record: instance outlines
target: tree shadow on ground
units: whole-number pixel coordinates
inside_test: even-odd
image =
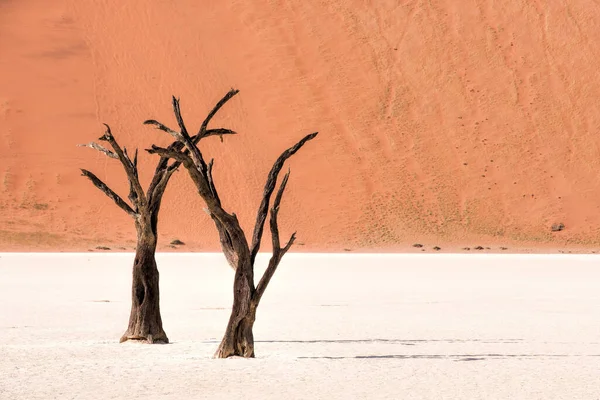
[[[314,356],[298,357],[298,359],[329,359],[333,360],[356,359],[416,359],[436,359],[458,361],[480,361],[492,359],[494,360],[511,359],[548,359],[557,358],[580,357],[600,357],[600,355],[584,355],[562,354],[446,354],[442,355],[438,354],[414,354],[410,355],[395,354],[391,355],[368,355],[346,356]]]
[[[257,340],[256,343],[304,343],[308,344],[315,343],[340,343],[344,344],[353,343],[385,343],[407,345],[413,345],[425,343],[434,343],[438,342],[449,343],[469,343],[474,342],[488,344],[498,344],[496,343],[506,344],[522,343],[524,339],[390,339],[374,338],[372,339],[329,339],[307,340]]]

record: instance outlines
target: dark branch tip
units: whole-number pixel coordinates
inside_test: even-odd
[[[161,150],[166,150],[154,144],[152,144],[150,149],[146,149],[144,150],[151,154],[154,154]]]
[[[106,127],[106,130],[104,134],[99,140],[108,140],[112,138],[112,134],[111,129],[109,125],[105,123],[102,124]]]

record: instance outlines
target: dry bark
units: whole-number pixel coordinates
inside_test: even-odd
[[[158,216],[163,194],[172,175],[182,163],[177,159],[169,164],[171,157],[161,157],[157,164],[154,175],[145,194],[140,184],[137,166],[137,149],[132,160],[126,150],[121,148],[112,134],[109,126],[105,124],[106,132],[99,140],[108,142],[112,146],[112,151],[94,142],[82,145],[99,151],[111,158],[118,159],[123,166],[130,184],[129,204],[90,171],[82,169],[82,174],[88,178],[118,206],[134,219],[137,235],[136,253],[133,268],[132,291],[132,304],[128,327],[119,341],[137,340],[149,343],[168,343],[168,339],[163,329],[160,311],[159,284],[159,272],[156,264],[155,255],[157,243],[157,232]],[[194,145],[204,138],[217,135],[222,139],[223,135],[236,134],[232,130],[223,128],[207,129],[208,124],[216,113],[238,91],[231,91],[215,106],[203,123],[199,131],[191,140]],[[171,152],[185,152],[183,143],[176,141],[165,150]],[[144,124],[154,125],[159,129],[169,132],[169,128],[153,120],[144,121]]]
[[[121,149],[111,132],[110,127],[105,124],[106,132],[99,140],[108,142],[112,146],[112,151],[94,142],[79,146],[89,147],[121,162],[127,175],[130,185],[129,204],[90,171],[82,169],[82,175],[90,179],[93,184],[110,198],[122,209],[134,219],[137,235],[136,253],[133,268],[131,313],[127,330],[121,337],[120,342],[128,340],[137,340],[149,343],[168,343],[168,339],[163,329],[160,311],[159,282],[159,272],[156,264],[155,255],[157,243],[157,232],[158,216],[163,194],[172,175],[182,163],[178,159],[169,164],[170,157],[161,157],[157,164],[154,175],[145,194],[139,181],[137,165],[137,149],[133,161],[125,149]],[[191,140],[194,144],[206,137],[218,135],[236,134],[235,132],[226,128],[207,129],[208,124],[214,115],[227,100],[237,93],[230,92],[215,107],[204,121],[200,130]],[[180,152],[185,149],[183,143],[176,141],[165,150],[172,152]],[[153,125],[162,130],[169,131],[167,127],[153,120],[148,120],[143,123]]]
[[[194,137],[190,137],[182,117],[178,99],[173,97],[172,105],[180,130],[175,131],[155,121],[152,123],[175,138],[177,142],[183,144],[184,149],[161,148],[153,145],[149,152],[173,159],[183,164],[207,206],[207,211],[213,220],[218,231],[222,248],[229,264],[235,269],[234,288],[234,300],[231,314],[225,334],[215,355],[219,359],[233,356],[254,357],[254,347],[253,328],[259,303],[284,254],[289,250],[295,239],[294,233],[282,248],[280,242],[277,218],[281,200],[289,177],[289,170],[283,178],[270,210],[270,228],[272,237],[273,253],[267,269],[257,285],[254,284],[254,262],[259,249],[272,195],[276,185],[278,176],[286,160],[293,155],[307,142],[317,136],[316,132],[306,136],[296,144],[283,152],[274,164],[267,178],[257,216],[250,246],[235,214],[229,213],[223,209],[212,175],[214,159],[206,163]],[[222,105],[238,91],[232,90],[218,103]],[[207,124],[203,124],[197,136],[206,130]]]
[[[179,165],[172,164],[168,165],[169,159],[160,159],[153,178],[147,192],[143,190],[139,181],[137,163],[137,149],[132,160],[129,156],[126,149],[121,149],[111,132],[110,127],[105,124],[106,132],[99,140],[108,142],[113,150],[109,150],[98,144],[92,142],[84,146],[97,150],[112,158],[118,159],[122,164],[127,176],[130,186],[129,196],[129,204],[90,171],[82,169],[82,175],[90,179],[92,183],[109,197],[123,210],[134,219],[137,235],[137,242],[132,281],[132,304],[128,328],[119,341],[137,340],[149,343],[168,343],[168,338],[163,329],[160,311],[159,286],[159,274],[155,259],[155,254],[157,242],[157,231],[158,215],[163,194],[170,178]]]

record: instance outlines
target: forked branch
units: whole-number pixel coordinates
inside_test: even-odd
[[[283,178],[273,203],[270,213],[270,227],[272,239],[273,253],[267,268],[264,273],[256,288],[255,297],[258,302],[264,293],[282,258],[291,247],[295,240],[296,236],[295,232],[292,234],[286,245],[282,249],[280,246],[280,239],[278,225],[278,214],[281,201],[290,173],[289,169]]]
[[[180,128],[183,132],[178,132],[153,119],[144,121],[145,125],[152,125],[161,130],[170,134],[176,141],[169,146],[168,149],[159,149],[153,153],[162,155],[156,170],[155,177],[149,188],[155,189],[161,179],[157,178],[156,174],[166,168],[173,170],[177,169],[182,162],[176,157],[170,157],[176,160],[172,165],[167,167],[168,159],[168,154],[174,155],[170,151],[180,152],[184,149],[186,140],[184,136],[189,136],[187,129],[182,118],[178,99],[173,96],[172,100],[173,110]],[[210,136],[219,135],[223,142],[223,135],[236,134],[236,132],[232,130],[224,128],[207,129],[209,123],[214,116],[224,104],[240,91],[231,89],[213,108],[203,122],[197,134],[190,138],[191,144],[196,145],[202,138]],[[195,155],[199,162],[200,167],[204,166],[204,173],[206,173],[206,165],[200,153],[200,156]],[[152,196],[153,191],[149,190],[148,197]],[[189,153],[188,148],[183,153]],[[170,150],[166,153],[164,150]]]
[[[175,138],[184,145],[186,149],[190,154],[192,159],[197,167],[198,171],[203,175],[206,180],[208,180],[207,166],[204,160],[201,152],[188,133],[181,115],[179,100],[173,96],[172,100],[175,116],[181,131]],[[200,138],[198,140],[203,137],[200,135],[196,135]]]
[[[271,196],[274,190],[277,181],[278,175],[286,160],[296,153],[304,144],[317,136],[318,132],[315,132],[306,136],[293,146],[284,151],[275,162],[269,174],[264,188],[262,200],[258,210],[253,235],[251,250],[251,260],[253,265],[260,246],[263,232],[269,206]]]
[[[203,137],[209,136],[207,129],[208,125],[216,113],[234,96],[239,93],[239,90],[232,88],[215,106],[209,113],[203,122],[199,130],[197,136],[199,141]]]
[[[139,182],[137,168],[137,159],[135,164],[121,148],[113,136],[109,125],[105,124],[106,129],[105,134],[98,140],[108,141],[116,154],[123,165],[133,191],[136,195],[138,204],[135,204],[136,207],[145,206],[146,201],[145,194]]]
[[[154,146],[157,149],[146,149],[151,154],[159,154],[161,157],[155,170],[155,174],[147,192],[148,202],[151,205],[157,197],[155,191],[159,187],[161,187],[161,182],[164,178],[168,180],[172,173],[179,168],[184,158],[178,156],[176,152],[186,157],[189,152],[187,150],[180,152],[184,147],[183,143],[179,141],[175,141],[166,149]],[[205,137],[216,135],[220,136],[222,141],[223,135],[237,134],[232,130],[224,128],[217,128],[206,131]],[[157,128],[170,134],[174,137],[180,133],[174,131],[157,121],[153,120],[146,120],[143,124],[153,125]],[[193,143],[198,143],[200,136],[196,135],[191,138]],[[170,158],[176,160],[171,165],[167,165]]]

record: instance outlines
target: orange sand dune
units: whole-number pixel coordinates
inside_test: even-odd
[[[125,197],[128,185],[119,163],[76,144],[98,139],[106,121],[119,141],[130,148],[170,143],[170,137],[141,124],[148,117],[176,126],[170,107],[170,95],[179,96],[188,126],[198,126],[210,108],[231,86],[240,89],[240,95],[233,99],[214,121],[214,125],[234,128],[239,136],[205,140],[201,150],[215,158],[215,177],[227,210],[235,211],[249,232],[268,170],[279,153],[307,133],[318,130],[321,135],[290,160],[291,177],[280,217],[284,236],[298,230],[299,251],[412,251],[412,243],[423,243],[427,251],[437,244],[443,251],[478,245],[537,251],[552,248],[592,250],[600,245],[600,134],[600,73],[599,4],[590,0],[574,2],[508,1],[309,1],[239,2],[76,0],[0,0],[0,250],[88,250],[100,245],[130,251],[136,237],[131,219],[79,174],[78,168],[89,168]],[[218,250],[217,234],[184,170],[178,172],[167,190],[160,220],[161,249],[168,249],[171,238],[186,242],[188,250]],[[156,158],[143,152],[140,163],[144,181],[148,183]],[[562,222],[566,228],[560,232],[551,232],[551,224]]]

